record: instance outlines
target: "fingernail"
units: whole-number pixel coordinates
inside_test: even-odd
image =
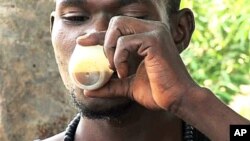
[[[123,78],[121,74],[119,73],[117,73],[119,79],[122,79]]]

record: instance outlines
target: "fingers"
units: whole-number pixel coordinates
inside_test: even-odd
[[[123,30],[123,34],[119,27],[117,23],[117,26],[113,26],[118,22],[113,22],[117,20],[113,20],[115,19],[113,18],[110,22],[108,30],[105,37],[106,37],[105,41],[104,42],[104,50],[105,54],[108,59],[110,63],[110,68],[114,70],[115,70],[114,62],[113,59],[115,51],[117,44],[117,42],[118,38],[124,35],[129,35],[129,33],[127,33],[124,31]],[[120,26],[122,25],[120,24],[119,24]]]
[[[93,91],[84,91],[84,95],[90,97],[95,97],[110,98],[123,97],[127,97],[131,99],[133,99],[131,86],[132,84],[133,76],[122,79],[112,79],[105,85],[101,88]]]
[[[131,35],[120,37],[117,42],[117,47],[114,54],[114,65],[117,72],[119,78],[124,78],[128,76],[129,68],[131,68],[130,64],[131,65],[136,63],[135,62],[137,60],[132,60],[128,58],[132,55],[130,54],[136,54],[138,55],[137,59],[138,58],[142,55],[137,53],[139,48],[143,48],[142,44],[146,38],[147,37],[140,35],[142,34],[133,34],[135,35]],[[129,62],[129,61],[133,61],[133,62]],[[137,67],[139,66],[134,66]]]
[[[104,45],[104,50],[105,54],[109,61],[111,69],[116,70],[118,75],[120,79],[111,79],[106,85],[101,88],[97,90],[91,91],[86,91],[83,93],[87,96],[92,97],[129,97],[130,99],[134,99],[132,90],[133,88],[134,75],[128,76],[130,64],[135,64],[136,60],[131,60],[135,62],[128,62],[128,58],[133,54],[137,54],[137,56],[143,56],[147,47],[147,40],[151,40],[150,39],[151,34],[144,33],[151,31],[148,26],[153,24],[138,19],[127,17],[116,17],[112,18],[105,36]]]
[[[130,17],[124,16],[116,16],[118,17],[113,17],[110,22],[109,25],[107,32],[105,36],[104,46],[105,54],[107,57],[109,61],[111,66],[110,66],[113,70],[115,69],[114,62],[114,56],[117,45],[118,40],[120,37],[129,35],[136,34],[149,31],[150,27],[152,26],[149,22],[142,20]]]

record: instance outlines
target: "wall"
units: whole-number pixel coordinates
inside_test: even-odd
[[[52,0],[0,0],[0,141],[26,141],[38,138],[44,138],[64,130],[68,122],[76,112],[70,103],[69,105],[70,99],[63,85],[57,69],[56,63],[54,58],[53,49],[51,45],[49,29],[49,16],[51,11],[53,10],[54,4]]]

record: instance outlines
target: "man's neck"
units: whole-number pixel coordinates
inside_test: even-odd
[[[181,120],[166,112],[162,111],[150,111],[144,108],[139,106],[135,106],[125,115],[118,120],[91,119],[86,118],[82,117],[76,131],[75,137],[75,141],[129,141],[171,141],[181,141],[182,136],[182,132],[181,125],[182,125]]]

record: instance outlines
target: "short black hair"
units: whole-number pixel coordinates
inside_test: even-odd
[[[168,7],[167,5],[168,9],[169,14],[170,13],[174,13],[178,11],[180,7],[180,4],[181,0],[167,0]]]

